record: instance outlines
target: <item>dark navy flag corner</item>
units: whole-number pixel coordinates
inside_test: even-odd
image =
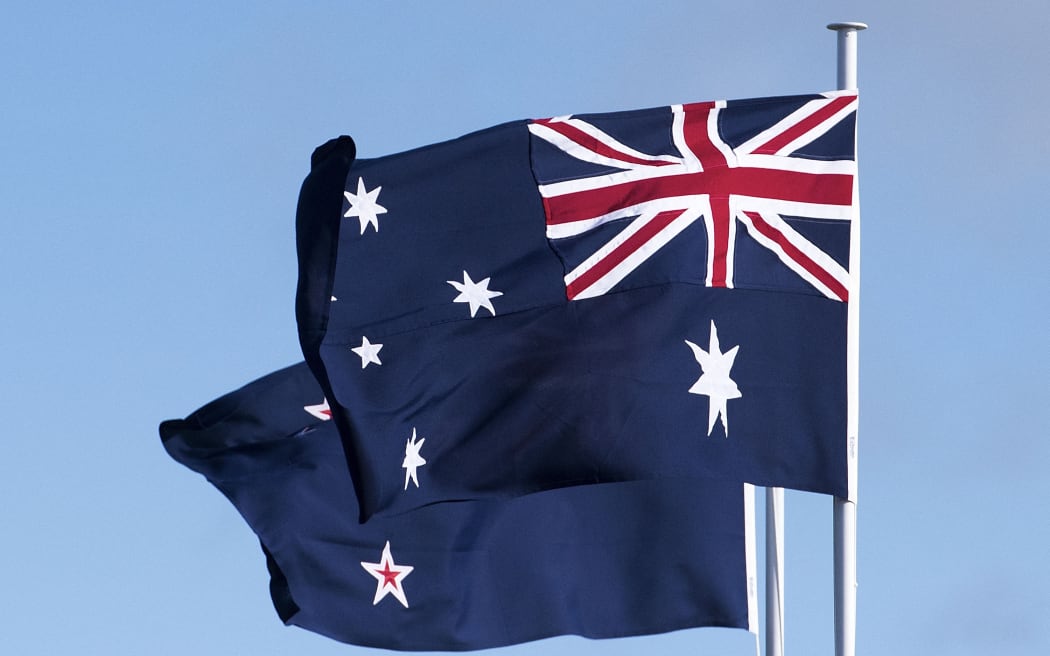
[[[297,315],[304,356],[328,393],[365,519],[451,500],[510,497],[559,487],[684,476],[724,476],[753,483],[853,497],[848,430],[853,399],[847,373],[856,228],[855,91],[695,104],[604,114],[585,114],[503,124],[451,141],[381,158],[355,160],[353,150],[329,144],[303,185],[297,219],[300,264]]]
[[[730,481],[671,479],[584,486],[553,490],[506,501],[488,500],[439,504],[362,524],[339,440],[322,393],[304,363],[275,372],[205,406],[183,419],[162,422],[160,431],[164,446],[175,460],[207,477],[236,507],[260,540],[270,576],[271,598],[282,621],[351,644],[398,650],[473,650],[568,634],[604,638],[658,633],[692,627],[713,626],[755,629],[755,591],[744,548],[754,541],[745,518],[744,485]]]

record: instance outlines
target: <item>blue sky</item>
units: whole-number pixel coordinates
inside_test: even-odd
[[[467,2],[186,2],[20,3],[6,9],[0,52],[0,278],[2,282],[0,406],[7,430],[0,467],[3,652],[17,654],[371,654],[280,624],[268,600],[266,568],[253,536],[231,506],[201,478],[167,458],[155,427],[263,374],[299,360],[292,307],[296,273],[293,220],[298,189],[314,146],[342,132],[355,136],[361,156],[376,156],[445,139],[510,119],[827,90],[835,85],[835,36],[823,26],[837,20],[866,20],[872,27],[860,35],[860,176],[863,219],[858,653],[1048,654],[1050,512],[1042,477],[1050,464],[1046,403],[1050,360],[1047,342],[1050,223],[1039,214],[1050,173],[1050,132],[1046,129],[1049,5],[1041,1],[953,3],[950,11],[915,2],[702,2],[477,2]],[[790,654],[832,653],[831,499],[787,493],[786,641]],[[502,654],[752,654],[754,644],[744,632],[702,629],[598,643],[569,636],[497,651]]]

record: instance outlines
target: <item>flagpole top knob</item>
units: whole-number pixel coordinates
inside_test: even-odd
[[[835,31],[845,31],[849,30],[856,31],[867,29],[868,25],[866,23],[858,22],[839,22],[835,23],[827,24],[827,29]]]

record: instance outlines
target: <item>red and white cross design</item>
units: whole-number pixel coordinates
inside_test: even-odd
[[[733,150],[719,135],[718,114],[726,106],[724,101],[671,106],[673,140],[681,156],[651,155],[637,151],[585,121],[568,116],[531,122],[530,131],[576,159],[618,168],[617,172],[539,186],[547,217],[547,235],[551,240],[578,235],[611,221],[634,217],[618,234],[565,276],[568,299],[575,300],[604,294],[693,222],[702,218],[708,231],[706,286],[732,288],[736,225],[741,222],[752,237],[825,296],[847,302],[850,276],[840,264],[790,226],[781,215],[827,219],[852,220],[856,166],[853,160],[820,160],[787,156],[825,133],[857,109],[856,93],[830,93],[811,101]]]

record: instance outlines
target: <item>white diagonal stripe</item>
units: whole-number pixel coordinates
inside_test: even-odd
[[[781,155],[787,155],[809,144],[827,132],[844,118],[857,109],[857,101],[855,100],[829,117],[787,144],[778,150],[776,154]]]
[[[850,286],[848,272],[832,258],[795,230],[778,215],[761,212],[760,217],[797,249],[801,251],[823,270],[848,290]],[[745,225],[753,238],[776,255],[786,265],[826,296],[834,300],[842,300],[799,263],[787,255],[778,243],[769,239],[758,230],[746,214],[741,213],[738,217]]]
[[[649,155],[624,144],[596,127],[582,120],[569,117],[549,119],[550,121],[569,125],[593,138],[607,147],[628,157],[654,162],[661,162],[674,164],[681,163],[681,158],[668,155]],[[633,168],[646,165],[613,159],[603,156],[565,136],[543,123],[529,123],[529,129],[533,134],[556,146],[572,156],[585,161],[596,161],[592,158],[599,158],[604,161],[597,163],[608,163],[614,166]]]
[[[670,176],[679,175],[690,172],[678,164],[658,167],[643,167],[612,173],[573,180],[569,180],[553,183],[538,185],[539,193],[545,198],[549,198],[584,191],[606,188],[617,185]]]
[[[761,132],[737,147],[739,153],[749,154],[797,125],[825,107],[835,99],[826,97],[810,101],[769,128]],[[856,99],[827,120],[822,122],[785,146],[777,151],[777,154],[787,154],[813,141],[839,122],[843,117],[856,110],[857,104]]]
[[[644,244],[575,297],[576,300],[597,296],[605,293],[697,219],[701,214],[702,208],[698,206],[688,209],[649,239]],[[627,227],[564,278],[567,286],[585,273],[656,217],[660,212],[651,212],[640,216]]]

